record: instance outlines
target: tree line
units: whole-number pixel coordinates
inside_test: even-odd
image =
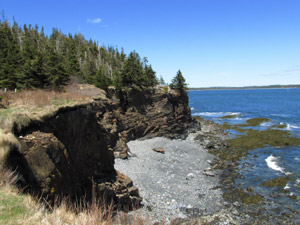
[[[138,53],[134,51],[127,56],[123,49],[119,49],[111,46],[101,46],[93,40],[87,40],[79,33],[74,35],[70,34],[66,35],[57,29],[53,28],[52,32],[49,36],[45,35],[43,27],[40,30],[38,26],[25,25],[21,28],[14,20],[11,24],[4,16],[0,22],[0,88],[6,88],[10,89],[21,88],[40,88],[59,89],[70,80],[70,76],[75,76],[83,82],[93,84],[98,87],[107,90],[109,86],[113,85],[119,90],[129,88],[133,88],[142,90],[153,87],[159,83],[164,83],[163,78],[157,79],[156,74],[151,65],[148,64],[147,58],[141,59]],[[186,90],[185,80],[179,70],[181,77],[178,85],[178,81],[174,77],[171,87],[175,89],[177,86],[184,85],[179,89]]]

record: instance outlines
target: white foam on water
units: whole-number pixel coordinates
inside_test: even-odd
[[[293,129],[300,129],[300,127],[298,126],[292,125],[287,123],[286,126],[287,124],[286,129],[287,130],[291,131]]]
[[[278,158],[277,158],[272,155],[271,155],[265,159],[266,162],[268,167],[276,171],[280,171],[280,172],[285,174],[284,169],[285,168],[280,167],[277,162]]]
[[[237,120],[240,121],[244,119],[236,117],[232,119],[235,120]]]
[[[218,117],[230,115],[238,115],[241,113],[235,112],[199,112],[201,113],[197,113],[193,114],[193,115],[213,117]]]
[[[300,158],[296,157],[295,160],[300,162]]]
[[[291,131],[292,127],[289,123],[288,125],[287,123],[286,130]]]
[[[260,126],[267,127],[271,126],[273,124],[270,122],[264,122],[260,124]]]
[[[290,188],[289,184],[285,184],[287,185],[284,187],[284,190],[288,191],[291,187]]]

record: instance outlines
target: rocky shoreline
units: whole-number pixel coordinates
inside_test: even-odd
[[[250,188],[243,190],[235,186],[235,179],[240,176],[238,169],[239,163],[236,156],[232,154],[227,144],[230,136],[225,133],[222,126],[200,118],[192,118],[187,96],[176,93],[166,93],[160,90],[148,95],[133,93],[128,100],[128,105],[125,109],[114,96],[107,97],[103,91],[87,86],[81,88],[92,95],[85,101],[56,107],[41,114],[32,113],[11,113],[9,126],[4,130],[0,129],[2,140],[0,148],[5,149],[5,156],[1,161],[19,174],[20,178],[18,184],[30,192],[40,194],[50,200],[59,197],[67,197],[75,201],[84,196],[90,202],[94,197],[114,202],[118,209],[130,209],[143,201],[144,206],[138,211],[153,221],[162,221],[169,222],[176,219],[178,223],[185,222],[189,223],[192,219],[200,223],[223,224],[270,224],[294,223],[293,215],[280,212]],[[99,92],[96,99],[95,91]]]
[[[199,144],[186,140],[171,140],[166,138],[158,137],[153,139],[132,141],[128,143],[130,151],[136,155],[136,157],[132,157],[127,160],[116,159],[115,164],[115,168],[121,172],[126,174],[133,180],[135,185],[139,188],[140,194],[143,198],[143,209],[137,211],[137,213],[141,213],[150,217],[153,222],[158,222],[163,220],[167,223],[176,218],[188,218],[211,214],[222,209],[223,203],[222,196],[222,192],[219,187],[218,171],[205,171],[210,167],[209,163],[213,161],[213,156],[205,151]],[[164,154],[159,153],[152,150],[154,148],[163,148],[165,152]]]
[[[272,209],[272,203],[265,200],[256,201],[257,194],[252,190],[244,190],[240,189],[234,185],[234,180],[239,176],[238,171],[238,162],[224,161],[218,158],[218,152],[223,151],[226,146],[226,140],[230,139],[221,126],[210,121],[205,120],[201,118],[197,118],[201,128],[191,131],[185,140],[180,139],[172,140],[164,138],[157,138],[132,141],[128,143],[129,149],[136,157],[129,158],[128,160],[116,159],[115,166],[119,171],[128,175],[139,189],[143,201],[142,203],[144,207],[132,213],[140,215],[149,220],[153,223],[162,221],[167,224],[172,222],[190,224],[190,223],[203,224],[289,224],[295,224],[294,218],[287,216],[282,216]],[[164,154],[153,151],[153,148],[164,148]],[[250,201],[246,202],[241,200],[241,195]]]

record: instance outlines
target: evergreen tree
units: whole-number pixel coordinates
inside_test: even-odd
[[[158,81],[157,80],[155,71],[152,69],[151,65],[149,66],[146,65],[144,69],[145,81],[145,86],[148,87],[153,87],[158,84]]]
[[[162,76],[161,75],[158,82],[161,86],[165,86],[166,84]]]
[[[106,91],[108,90],[109,84],[110,86],[112,82],[111,81],[105,74],[103,69],[100,67],[98,70],[94,79],[94,83],[96,87],[100,88]]]
[[[56,29],[53,29],[50,37],[46,36],[42,27],[40,31],[38,26],[25,25],[21,28],[14,21],[12,27],[8,22],[4,17],[0,22],[0,88],[7,88],[12,89],[17,88],[42,88],[47,87],[58,88],[67,81],[70,75],[80,76],[83,81],[92,84],[96,83],[97,85],[105,88],[112,80],[118,90],[136,88],[134,89],[145,90],[145,88],[152,87],[157,83],[154,71],[150,65],[148,67],[146,57],[143,64],[137,52],[131,52],[127,58],[123,49],[119,52],[118,48],[112,46],[104,47],[92,40],[86,41],[80,33],[66,36]]]
[[[141,64],[139,55],[135,52],[131,52],[129,55],[128,59],[125,61],[123,69],[121,72],[121,83],[123,87],[138,87],[142,85],[142,83],[138,83],[142,80],[143,68]]]
[[[71,36],[69,38],[69,44],[67,58],[67,72],[71,75],[80,75],[80,67],[79,62],[77,56],[77,52],[75,42]]]
[[[62,56],[57,53],[53,47],[49,46],[47,46],[47,51],[48,53],[46,57],[45,69],[45,73],[47,77],[47,86],[59,90],[60,86],[64,84],[69,80],[69,76],[66,72],[63,62]]]
[[[17,69],[18,65],[19,47],[10,27],[8,21],[3,21],[5,22],[1,23],[0,30],[0,87],[5,88],[15,88],[16,76],[15,76]]]
[[[172,83],[170,85],[171,89],[174,89],[180,92],[181,94],[186,93],[187,88],[187,84],[185,83],[185,79],[182,74],[180,70],[179,69],[176,75],[172,80]]]

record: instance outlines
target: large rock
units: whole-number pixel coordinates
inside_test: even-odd
[[[176,92],[168,93],[157,92],[153,94],[145,95],[136,91],[134,91],[129,97],[128,105],[125,111],[112,112],[117,120],[117,129],[120,141],[122,140],[114,149],[115,157],[119,157],[124,158],[126,153],[125,148],[119,148],[120,144],[124,145],[123,142],[128,142],[128,141],[143,137],[151,137],[162,136],[170,138],[185,138],[187,134],[186,135],[187,128],[193,124],[190,109],[188,105],[188,98],[186,94],[182,95]]]

